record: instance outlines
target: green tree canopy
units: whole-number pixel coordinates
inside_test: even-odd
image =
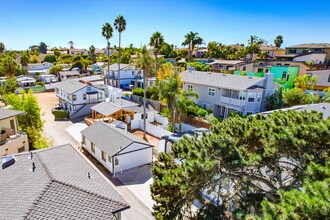
[[[39,45],[39,52],[43,54],[46,54],[47,52],[47,45],[43,42],[42,41]]]
[[[8,55],[5,55],[5,56],[1,58],[0,63],[0,73],[1,73],[10,78],[17,74],[19,67],[15,59]]]
[[[18,116],[19,124],[20,128],[27,133],[29,141],[30,149],[36,149],[48,147],[47,140],[42,136],[43,124],[44,123],[41,119],[41,111],[36,97],[33,95],[31,90],[26,94],[23,89],[21,96],[13,93],[4,96],[5,103],[12,106],[12,109],[16,110],[25,111],[27,115]]]
[[[276,47],[280,48],[284,41],[282,36],[280,35],[279,35],[274,39],[274,43]]]
[[[0,42],[0,53],[1,55],[4,51],[5,50],[5,46],[3,42]]]
[[[52,74],[56,75],[57,73],[63,69],[63,66],[58,65],[54,65],[49,69],[49,73]]]
[[[236,116],[231,117],[211,127],[212,133],[203,135],[201,139],[184,137],[181,141],[172,145],[174,155],[163,153],[159,154],[158,159],[152,170],[154,182],[151,186],[152,197],[155,202],[153,213],[156,219],[172,219],[181,218],[185,215],[189,215],[193,202],[197,200],[201,205],[199,213],[206,213],[208,218],[203,217],[202,219],[220,219],[213,216],[225,216],[221,219],[235,219],[248,213],[262,215],[261,202],[265,199],[271,202],[278,201],[277,191],[282,190],[288,191],[302,186],[304,173],[309,163],[323,164],[329,160],[330,146],[330,120],[322,119],[322,113],[316,112],[277,111],[271,115],[265,116],[260,114],[243,118]],[[212,195],[211,203],[207,202],[205,195]],[[179,163],[173,159],[179,158]]]
[[[57,61],[57,58],[55,54],[47,54],[44,58],[45,59],[42,61],[47,62],[53,63]]]

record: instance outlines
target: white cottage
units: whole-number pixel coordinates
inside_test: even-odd
[[[153,159],[153,146],[147,142],[124,130],[115,127],[108,123],[100,122],[95,123],[81,132],[82,136],[82,146],[93,156],[105,167],[113,174],[146,164],[152,163]]]

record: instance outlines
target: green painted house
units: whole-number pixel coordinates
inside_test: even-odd
[[[290,88],[289,89],[293,88],[295,78],[297,78],[299,73],[299,66],[271,66],[270,73],[274,74],[274,82],[286,88]],[[243,75],[257,77],[264,77],[264,73],[262,72],[249,72],[239,71],[235,71],[234,74],[237,75]]]

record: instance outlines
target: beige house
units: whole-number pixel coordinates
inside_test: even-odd
[[[0,156],[4,156],[12,154],[18,153],[29,150],[28,139],[27,135],[23,132],[18,130],[18,123],[17,116],[20,115],[24,115],[25,113],[26,112],[18,111],[14,110],[0,109]]]
[[[322,90],[326,89],[330,87],[330,69],[324,69],[322,70],[311,70],[307,71],[307,73],[310,77],[315,76],[317,76],[318,82],[314,87],[314,89],[321,90]]]

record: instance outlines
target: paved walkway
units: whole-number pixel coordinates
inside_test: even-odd
[[[87,125],[82,124],[81,119],[73,122],[68,120],[66,121],[55,121],[53,116],[51,112],[51,108],[55,105],[54,103],[58,102],[58,98],[55,96],[55,92],[47,92],[43,93],[36,93],[35,95],[38,99],[39,106],[41,107],[42,118],[45,122],[44,127],[44,135],[53,140],[53,146],[63,145],[69,143],[76,148],[80,147],[81,137],[79,134],[80,130],[84,129]],[[112,182],[113,186],[124,199],[130,204],[131,208],[122,212],[122,220],[151,220],[155,218],[151,214],[151,210],[145,205],[124,185],[116,178],[113,177],[100,163],[90,156],[91,157],[87,157],[92,163],[96,165],[101,172]]]

